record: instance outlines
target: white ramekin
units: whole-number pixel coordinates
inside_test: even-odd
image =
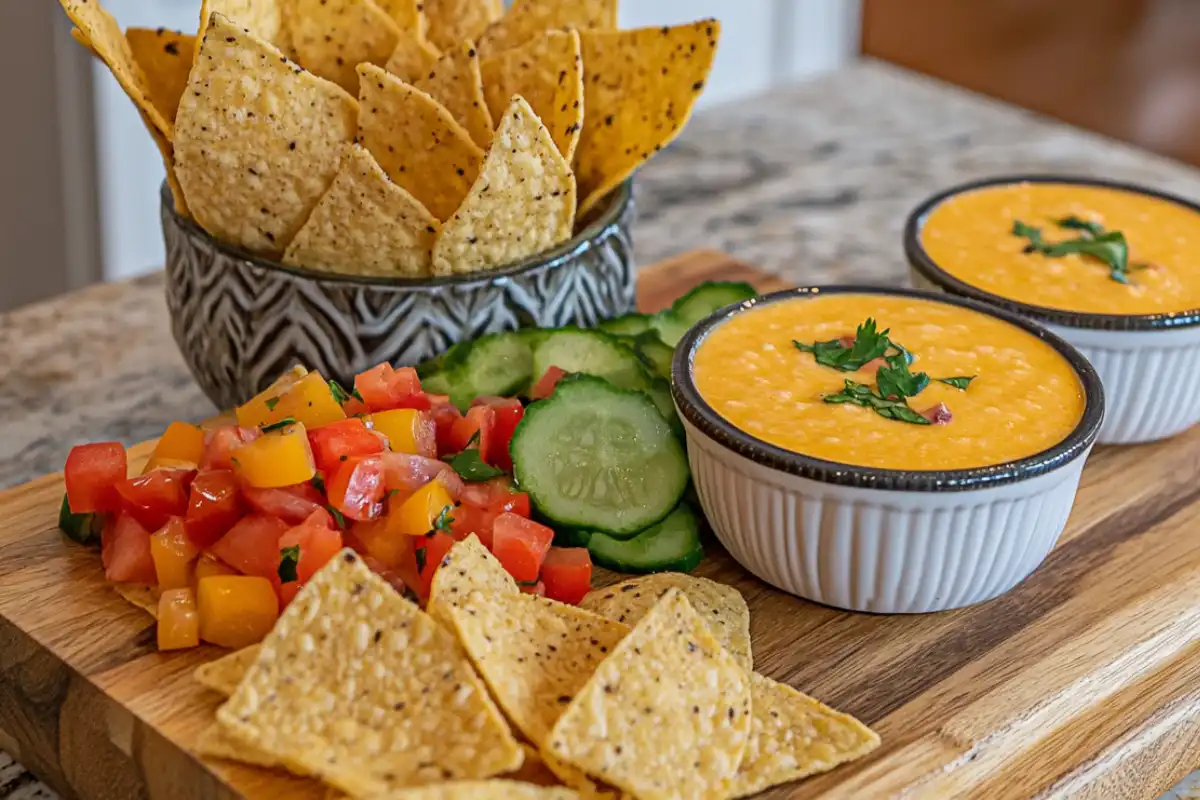
[[[1083,313],[1030,305],[1003,298],[965,283],[941,269],[926,253],[920,242],[921,227],[934,207],[954,195],[988,186],[1027,182],[1063,183],[1121,189],[1167,200],[1200,212],[1200,206],[1169,194],[1129,184],[1095,179],[1042,175],[998,177],[954,187],[923,202],[908,216],[903,239],[913,285],[978,300],[1034,320],[1075,346],[1094,366],[1104,384],[1107,412],[1097,441],[1102,444],[1135,444],[1168,438],[1200,422],[1200,309],[1152,315],[1118,315]]]
[[[1015,316],[974,301],[920,291],[843,286],[790,290],[721,310],[692,329],[677,348],[673,369],[673,394],[684,424],[694,482],[705,514],[721,543],[740,564],[765,582],[815,602],[850,610],[880,613],[914,613],[944,610],[982,602],[1006,592],[1035,570],[1061,535],[1074,500],[1083,465],[1094,443],[1104,415],[1104,396],[1097,373],[1076,350],[1053,334]],[[723,420],[699,395],[692,377],[693,354],[709,332],[731,317],[765,303],[834,292],[902,294],[971,308],[1020,326],[1055,347],[1073,365],[1083,384],[1087,402],[1082,420],[1066,439],[1044,452],[1016,461],[975,469],[942,471],[892,470],[850,466],[789,452],[757,439]]]

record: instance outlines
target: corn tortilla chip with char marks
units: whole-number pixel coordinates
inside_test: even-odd
[[[296,773],[315,775],[351,795],[372,795],[411,786],[456,779],[482,779],[518,768],[524,756],[522,751],[453,636],[364,565],[348,548],[337,555],[310,580],[280,617],[273,631],[261,643],[258,657],[233,696],[217,710],[217,718],[224,732],[236,741],[254,745]]]
[[[424,10],[428,25],[428,40],[436,47],[443,50],[448,49],[466,40],[476,40],[488,25],[501,17],[504,12],[502,0],[424,0]]]
[[[452,622],[447,609],[469,602],[484,602],[493,597],[515,596],[520,593],[516,582],[490,551],[485,548],[476,535],[472,533],[452,546],[434,572],[427,609],[431,616],[450,626]]]
[[[197,667],[193,674],[194,679],[203,686],[227,697],[232,695],[250,667],[258,657],[259,645],[252,645],[228,654],[220,658]]]
[[[219,13],[228,20],[237,28],[275,45],[284,27],[282,0],[202,0],[199,24],[195,42],[201,42],[211,22],[213,13]]]
[[[476,48],[472,42],[466,41],[447,50],[431,67],[428,73],[414,84],[419,89],[428,94],[444,106],[467,132],[476,145],[485,150],[491,142],[494,125],[484,97],[484,90]]]
[[[511,9],[499,19],[486,28],[479,38],[478,43],[482,56],[487,57],[521,45],[545,31],[572,28],[579,30],[615,30],[617,26],[617,0],[574,0],[567,2],[560,0],[515,0]]]
[[[141,68],[146,78],[152,102],[165,119],[174,121],[180,98],[186,88],[193,59],[196,40],[194,36],[165,29],[129,28],[126,33],[132,55]]]
[[[176,172],[194,218],[211,234],[229,243],[273,258],[281,255],[331,183],[340,164],[343,146],[354,138],[358,114],[358,103],[340,88],[301,69],[271,45],[216,14],[180,102],[175,143]]]
[[[399,34],[396,46],[386,63],[385,69],[406,83],[413,84],[425,77],[441,55],[437,49],[409,33],[402,30]]]
[[[364,62],[382,67],[396,48],[400,29],[392,18],[371,0],[294,0],[297,14],[290,22],[293,44],[301,64],[316,75],[335,82],[348,92],[355,93],[358,88],[357,66]]]

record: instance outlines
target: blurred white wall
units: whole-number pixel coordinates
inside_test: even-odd
[[[704,107],[764,90],[781,83],[838,67],[857,51],[859,3],[854,0],[623,0],[620,23],[624,27],[670,24],[711,16],[722,20],[722,39],[712,76],[702,100]],[[164,258],[160,231],[158,190],[162,177],[161,161],[132,105],[102,65],[94,65],[99,166],[99,186],[104,276],[109,280],[123,279],[160,268]],[[194,31],[198,23],[199,0],[108,0],[107,5],[123,26],[166,27]]]

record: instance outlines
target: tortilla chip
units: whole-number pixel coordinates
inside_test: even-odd
[[[300,63],[315,74],[336,83],[352,94],[358,90],[357,64],[364,63],[383,65],[396,48],[400,29],[390,16],[371,0],[296,0],[296,15],[290,21],[294,46]]]
[[[136,583],[112,583],[115,592],[128,602],[144,611],[154,618],[158,619],[158,609],[160,593],[155,587]]]
[[[249,668],[257,658],[259,649],[257,644],[241,649],[198,667],[193,674],[194,679],[207,688],[228,697],[234,693]]]
[[[446,50],[468,39],[475,40],[489,24],[500,18],[504,12],[502,0],[424,0],[425,17],[428,23],[428,40],[439,49]]]
[[[441,224],[402,187],[391,182],[368,152],[359,145],[347,145],[342,166],[329,189],[286,250],[282,260],[284,264],[337,273],[391,277],[416,277],[430,274],[432,244]]]
[[[617,0],[516,0],[511,9],[503,16],[487,28],[479,37],[478,44],[481,55],[487,57],[521,45],[545,31],[566,29],[611,31],[617,28]]]
[[[86,45],[104,62],[125,92],[155,128],[169,140],[173,140],[174,132],[172,123],[154,106],[149,82],[144,72],[134,58],[129,43],[117,22],[97,0],[59,0],[70,21],[79,29],[81,38],[75,38]]]
[[[422,8],[423,4],[420,0],[375,0],[376,4],[394,21],[399,29],[423,41],[425,37],[426,25],[425,15]]]
[[[450,779],[481,779],[517,768],[524,754],[452,635],[363,564],[349,548],[335,557],[304,586],[261,644],[259,655],[235,693],[217,712],[218,723],[234,740],[254,745],[298,774],[312,774],[354,796],[369,795],[407,786]]]
[[[516,582],[495,557],[480,542],[476,535],[472,533],[465,539],[455,543],[443,558],[433,575],[427,609],[434,618],[448,625],[453,625],[447,608],[458,607],[468,602],[488,602],[492,597],[518,596],[520,592]]]
[[[140,114],[142,120],[161,155],[163,161],[166,179],[176,212],[182,216],[189,217],[190,212],[176,173],[174,158],[174,148],[172,144],[160,131],[155,128],[153,122],[144,114]]]
[[[581,200],[579,214],[583,215],[679,134],[688,120],[710,72],[721,27],[715,20],[703,20],[678,26],[609,32],[587,31],[580,33],[585,79],[584,105],[588,116],[576,152],[577,175]]]
[[[395,75],[403,81],[412,84],[426,76],[440,56],[440,52],[427,43],[404,31],[400,31],[396,47],[386,63],[385,69]]]
[[[273,257],[280,256],[334,179],[345,144],[354,138],[358,113],[357,102],[338,87],[298,68],[275,48],[217,15],[207,36],[179,107],[175,145],[175,168],[192,213],[200,225],[222,241]]]
[[[569,164],[572,160],[582,127],[583,117],[583,78],[579,34],[574,31],[552,31],[536,37],[520,47],[506,51],[483,62],[481,66],[487,104],[493,116],[500,118],[513,95],[522,95],[546,126],[557,148]]]
[[[180,98],[187,85],[189,73],[194,59],[195,37],[166,29],[130,28],[125,33],[133,56],[146,77],[151,101],[166,120],[174,121]]]
[[[278,759],[255,748],[228,737],[215,721],[202,731],[196,741],[194,750],[198,755],[234,761],[267,768],[280,766]]]
[[[632,800],[632,796],[618,790],[607,787],[595,781],[580,769],[565,763],[548,753],[543,752],[538,754],[547,769],[553,774],[565,785],[577,791],[581,797],[591,800]]]
[[[749,629],[749,609],[742,595],[733,587],[703,578],[681,573],[658,573],[628,580],[608,587],[591,591],[581,602],[580,606],[627,625],[634,625],[648,612],[668,589],[675,588],[683,592],[700,618],[704,620],[713,634],[746,671],[753,670]]]
[[[752,702],[751,734],[737,774],[729,786],[729,797],[744,797],[777,785],[829,770],[843,763],[857,759],[876,748],[880,742],[879,736],[851,716],[835,711],[788,686],[754,673],[750,675]]]
[[[545,786],[560,786],[561,783],[556,776],[546,765],[540,753],[536,747],[526,742],[522,742],[521,746],[524,754],[524,759],[520,768],[513,772],[502,775],[504,779]]]
[[[414,84],[419,89],[428,94],[444,106],[463,127],[475,143],[485,150],[490,143],[494,128],[493,121],[484,97],[484,90],[477,53],[473,43],[466,41],[447,50],[430,69],[428,73]]]
[[[600,665],[555,724],[545,748],[552,755],[640,798],[693,797],[723,797],[725,785],[736,773],[749,736],[751,724],[750,678],[712,635],[681,592],[672,588]]]
[[[575,791],[561,787],[552,787],[540,786],[509,780],[487,780],[485,781],[462,781],[402,790],[391,793],[381,800],[510,800],[576,800],[579,796]]]
[[[571,238],[575,218],[576,188],[571,168],[556,148],[547,130],[523,98],[516,96],[504,115],[476,180],[461,205],[446,222],[434,245],[433,272],[439,275],[470,272],[509,264],[549,249]]]
[[[85,34],[78,27],[72,27],[70,31],[71,37],[78,43],[90,51],[93,56],[99,58],[99,56]]]
[[[196,37],[197,43],[202,41],[211,23],[213,13],[219,13],[234,25],[241,32],[247,32],[260,39],[275,44],[283,31],[283,12],[281,0],[202,0],[199,27]]]
[[[446,220],[460,204],[478,175],[483,153],[447,110],[427,94],[403,82],[384,70],[368,64],[359,65],[361,112],[359,119],[358,141],[369,150],[391,180],[406,189],[439,220]]]

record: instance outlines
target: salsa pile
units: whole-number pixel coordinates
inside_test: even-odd
[[[170,424],[141,473],[130,476],[125,447],[113,441],[76,446],[67,458],[61,526],[72,539],[89,544],[99,539],[106,577],[113,582],[150,585],[158,591],[158,646],[163,650],[193,647],[202,641],[237,649],[261,640],[304,584],[346,545],[357,551],[369,566],[399,589],[427,599],[433,573],[453,544],[474,532],[525,591],[576,605],[590,587],[592,561],[586,548],[553,547],[554,530],[531,519],[530,497],[511,486],[510,440],[526,409],[517,398],[479,397],[463,412],[445,396],[425,392],[415,370],[383,364],[356,375],[352,392],[299,367],[235,410],[235,420],[206,430],[181,421]]]

